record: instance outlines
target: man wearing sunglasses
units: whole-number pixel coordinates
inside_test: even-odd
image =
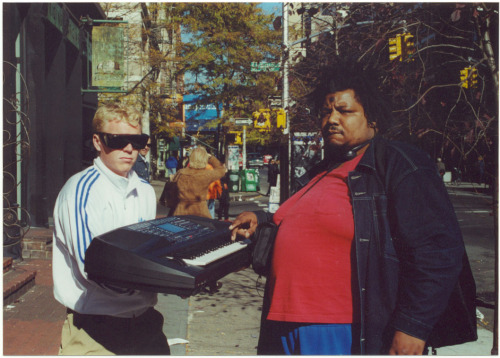
[[[142,114],[130,107],[116,104],[109,104],[98,108],[92,123],[94,146],[98,153],[93,165],[71,177],[62,189],[55,204],[54,219],[53,276],[55,298],[67,308],[67,317],[63,326],[60,350],[60,355],[153,355],[165,355],[170,353],[166,337],[162,332],[163,316],[153,308],[157,302],[157,294],[98,284],[88,279],[84,267],[86,249],[94,237],[119,227],[156,218],[156,196],[152,186],[140,178],[132,168],[140,150],[146,147],[149,137],[141,132]]]
[[[139,177],[148,182],[150,182],[150,166],[147,160],[147,155],[150,149],[151,145],[151,139],[149,138],[147,143],[145,147],[144,148],[139,150],[139,154],[135,163],[133,167],[133,169],[139,176]]]

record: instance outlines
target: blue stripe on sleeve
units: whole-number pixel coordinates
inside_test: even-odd
[[[97,170],[92,168],[86,173],[82,177],[79,181],[77,185],[75,201],[75,216],[77,235],[77,240],[78,254],[81,262],[84,262],[84,253],[86,249],[86,238],[87,234],[90,238],[90,233],[83,219],[83,200],[84,194],[87,198],[91,186],[99,176]],[[91,185],[87,186],[90,180],[92,180]],[[94,178],[92,181],[93,176]]]
[[[86,195],[84,203],[85,221],[85,225],[87,235],[88,233],[88,237],[84,237],[84,252],[90,244],[91,239],[90,234],[90,230],[88,226],[88,214],[86,209],[88,200],[89,193],[91,188],[97,179],[99,178],[100,174],[97,174],[94,179],[90,182]]]

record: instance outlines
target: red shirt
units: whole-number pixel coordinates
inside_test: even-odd
[[[354,235],[354,225],[351,200],[348,192],[347,174],[355,168],[362,156],[360,155],[324,176],[311,190],[304,194],[306,190],[323,176],[324,172],[315,177],[309,184],[284,203],[274,215],[275,224],[281,223],[276,239],[270,281],[271,305],[268,319],[280,321],[318,323],[353,323],[353,308],[351,288],[351,248]]]

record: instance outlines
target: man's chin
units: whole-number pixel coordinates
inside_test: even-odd
[[[328,142],[324,144],[324,150],[330,152],[334,153],[337,152],[341,152],[343,151],[345,146],[339,143],[335,142]]]

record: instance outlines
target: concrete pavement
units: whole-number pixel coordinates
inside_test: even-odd
[[[159,295],[159,301],[156,307],[165,317],[164,330],[171,344],[172,355],[256,355],[264,283],[250,268],[229,275],[220,281],[224,284],[219,292],[213,294],[201,293],[188,299],[170,295]],[[37,269],[36,285],[15,302],[3,307],[3,355],[57,355],[60,339],[61,330],[65,315],[65,309],[52,296],[51,260],[27,260],[15,264],[19,269]],[[437,355],[450,355],[471,356],[490,355],[493,343],[493,333],[485,328],[478,326],[479,339],[475,342],[437,349]]]
[[[159,295],[158,310],[164,314],[165,319],[164,330],[170,342],[173,355],[255,355],[258,338],[260,317],[264,282],[249,268],[229,275],[221,280],[223,285],[219,292],[212,294],[204,293],[185,299],[170,295]],[[13,270],[36,270],[36,285],[25,294],[10,304],[3,306],[3,355],[57,355],[62,325],[66,311],[53,297],[52,291],[51,260],[19,260],[13,264]],[[465,355],[469,356],[490,355],[493,344],[493,333],[479,325],[478,329],[479,341],[438,349],[437,355]],[[153,182],[154,189],[161,194],[162,182]],[[242,200],[259,195],[256,193],[244,193]],[[160,207],[157,214],[161,215],[166,208]],[[7,283],[4,275],[4,288]]]

